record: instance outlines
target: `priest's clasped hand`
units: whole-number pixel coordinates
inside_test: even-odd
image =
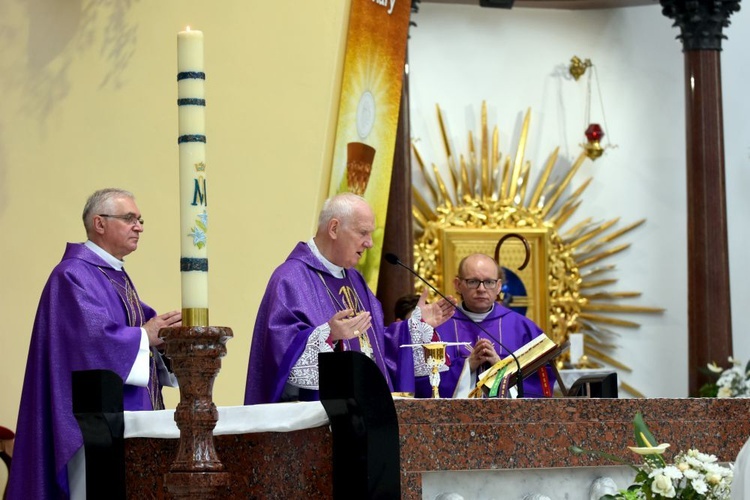
[[[351,339],[357,337],[362,333],[366,332],[371,326],[371,314],[367,311],[361,311],[354,315],[353,309],[348,309],[337,312],[328,322],[330,329],[330,340],[335,341],[345,339]]]
[[[485,338],[479,338],[475,344],[471,354],[468,359],[472,371],[476,371],[478,367],[485,363],[493,365],[501,360],[495,349],[491,341]]]
[[[417,304],[420,309],[423,321],[424,321],[434,328],[436,328],[452,317],[455,311],[455,300],[450,294],[447,298],[442,298],[438,301],[430,304],[426,303],[428,291],[425,287],[422,293]]]
[[[165,342],[159,337],[159,331],[165,327],[177,327],[181,326],[181,311],[175,310],[157,316],[151,319],[142,326],[146,330],[150,346],[159,346]]]

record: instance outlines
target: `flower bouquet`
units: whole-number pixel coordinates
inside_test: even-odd
[[[620,463],[626,464],[636,471],[634,482],[626,489],[620,491],[613,495],[605,495],[599,500],[657,500],[671,498],[685,500],[691,499],[729,500],[733,473],[731,465],[727,467],[720,465],[715,455],[708,455],[693,449],[676,454],[672,463],[668,463],[662,456],[670,445],[665,443],[657,445],[655,439],[648,429],[639,412],[634,419],[635,438],[637,446],[628,448],[643,458],[643,464],[635,465],[612,455],[571,446],[570,450],[576,454],[586,453],[601,456]]]
[[[730,368],[725,369],[713,363],[708,364],[706,368],[700,371],[714,378],[714,381],[703,385],[699,390],[699,395],[703,397],[717,397],[721,398],[742,397],[750,397],[750,362],[745,366],[743,371],[741,362],[729,356]]]

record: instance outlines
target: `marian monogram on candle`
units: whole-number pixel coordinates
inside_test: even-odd
[[[205,162],[201,162],[195,163],[195,176],[193,186],[193,194],[191,204],[192,207],[203,207],[202,211],[198,212],[195,221],[188,234],[193,239],[193,245],[201,250],[206,244],[206,235],[208,222],[207,205],[207,194],[205,172],[206,167]]]

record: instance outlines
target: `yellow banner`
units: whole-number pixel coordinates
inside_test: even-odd
[[[373,235],[374,247],[367,252],[358,266],[372,289],[376,289],[381,255],[399,113],[410,13],[410,0],[352,0],[344,65],[341,95],[328,196],[347,191],[357,193],[365,198],[374,209],[376,217],[376,229]]]

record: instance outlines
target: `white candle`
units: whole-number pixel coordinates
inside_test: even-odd
[[[581,359],[584,354],[584,341],[583,334],[579,333],[569,333],[570,347],[570,361],[573,366],[579,364]]]
[[[180,180],[180,229],[181,255],[180,259],[183,326],[208,326],[208,266],[206,233],[208,223],[206,181],[205,85],[203,32],[188,29],[178,33],[177,45],[178,51],[178,133]]]

